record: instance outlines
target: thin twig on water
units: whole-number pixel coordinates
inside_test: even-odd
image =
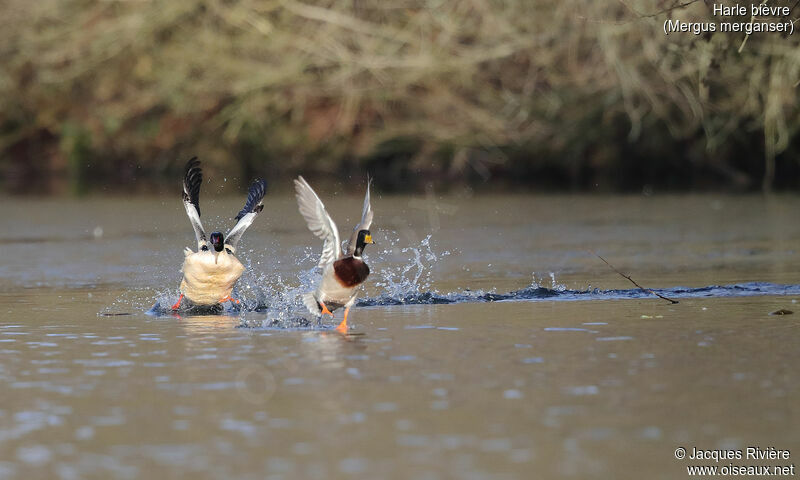
[[[595,252],[591,252],[601,260],[614,271],[621,276],[629,281],[634,285],[640,289],[648,293],[652,294],[673,304],[678,304],[678,301],[667,297],[658,293],[651,289],[644,287],[640,285],[629,276],[624,274],[612,265],[606,260],[601,256]]]

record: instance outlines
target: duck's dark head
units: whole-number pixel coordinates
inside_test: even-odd
[[[214,248],[215,252],[221,252],[224,248],[224,237],[222,233],[218,232],[213,232],[210,236],[210,241]]]
[[[369,230],[360,230],[357,237],[356,244],[354,252],[354,256],[360,257],[366,244],[373,244],[372,236]]]

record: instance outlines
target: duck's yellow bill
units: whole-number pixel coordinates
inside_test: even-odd
[[[374,243],[372,239],[372,238],[371,234],[367,234],[369,235],[365,235],[364,239],[365,243],[370,244]]]

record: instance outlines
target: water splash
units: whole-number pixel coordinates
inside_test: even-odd
[[[229,303],[221,307],[199,311],[190,310],[180,312],[185,314],[204,313],[221,313],[240,316],[242,326],[266,328],[330,328],[308,312],[302,302],[302,295],[314,289],[321,279],[321,272],[316,266],[319,253],[309,246],[294,258],[288,259],[293,266],[301,266],[295,273],[286,274],[279,273],[280,257],[276,255],[264,255],[265,258],[276,259],[269,262],[251,259],[254,257],[252,249],[245,264],[246,268],[232,295],[241,301],[238,305]],[[373,273],[374,286],[383,291],[378,297],[383,304],[406,303],[417,303],[439,293],[431,288],[432,267],[443,257],[450,255],[449,251],[435,252],[430,234],[417,245],[398,248],[399,238],[387,239],[388,248],[373,254],[374,263],[385,264],[395,262],[398,255],[405,258],[399,266],[384,267]],[[159,290],[152,299],[154,303],[147,313],[155,316],[172,315],[171,305],[176,302],[179,294],[177,287]],[[255,317],[249,313],[264,313],[266,317]]]
[[[389,267],[383,268],[378,272],[379,278],[374,285],[384,291],[376,298],[371,300],[378,302],[384,301],[388,304],[398,304],[419,302],[439,293],[435,289],[431,289],[432,279],[432,267],[442,258],[450,255],[450,251],[444,251],[437,254],[431,243],[432,236],[428,235],[416,246],[411,246],[400,249],[401,254],[410,255],[410,260],[405,264],[395,268]],[[356,304],[363,305],[364,299]]]
[[[360,297],[355,305],[363,307],[378,306],[442,304],[511,301],[578,301],[634,299],[656,299],[652,294],[640,289],[617,289],[605,290],[589,287],[582,290],[570,289],[557,281],[555,271],[539,276],[533,271],[530,284],[521,289],[503,293],[492,291],[466,289],[444,293],[432,288],[432,274],[437,263],[451,252],[436,252],[430,234],[416,246],[398,247],[400,237],[386,240],[387,248],[374,254],[371,263],[381,265],[396,265],[380,267],[370,279],[371,287],[380,290],[377,295]],[[251,259],[259,255],[251,250],[245,272],[234,290],[234,297],[240,300],[240,305],[228,304],[214,312],[205,311],[201,313],[220,313],[239,316],[243,327],[290,329],[327,329],[332,327],[308,312],[302,302],[302,294],[313,290],[320,280],[320,272],[316,265],[318,252],[309,246],[293,258],[283,259],[292,263],[293,274],[279,273],[281,256],[264,254],[263,258],[275,259],[269,262]],[[764,295],[800,295],[800,285],[784,285],[761,282],[749,282],[732,285],[716,285],[701,287],[676,287],[653,290],[663,295],[674,298],[733,297]],[[155,304],[146,313],[153,315],[173,315],[170,307],[178,298],[177,286],[158,291],[151,299]],[[127,307],[141,311],[130,297],[123,296],[103,311],[114,312]]]
[[[262,274],[256,282],[265,287],[266,311],[267,317],[263,319],[242,318],[242,326],[269,328],[302,328],[325,329],[334,327],[323,323],[321,318],[317,318],[310,314],[302,302],[302,295],[314,289],[321,279],[321,272],[315,266],[318,253],[309,247],[301,257],[292,262],[297,265],[310,264],[311,268],[301,269],[296,277],[284,280],[279,276],[271,282]],[[436,253],[431,244],[430,234],[416,246],[409,246],[398,249],[399,238],[387,239],[388,248],[372,256],[377,257],[374,263],[382,264],[389,263],[390,257],[400,254],[409,260],[397,267],[384,267],[372,274],[375,279],[374,286],[385,291],[380,296],[387,299],[398,298],[421,298],[430,293],[432,266],[450,252]],[[249,281],[245,279],[244,285],[251,285]]]
[[[294,278],[285,278],[279,271],[280,257],[276,255],[263,255],[271,261],[253,260],[253,253],[251,249],[245,263],[245,270],[233,291],[232,296],[239,301],[238,305],[230,302],[220,306],[183,309],[179,312],[186,315],[201,314],[222,314],[239,316],[242,326],[252,327],[297,328],[319,325],[316,319],[305,318],[310,316],[302,304],[301,295],[314,287],[320,276],[316,268],[301,269]],[[156,316],[172,315],[171,305],[177,300],[179,293],[177,288],[168,288],[157,293],[154,298],[154,304],[146,313]],[[309,264],[312,258],[316,262],[316,255],[309,246],[297,257],[289,260],[296,265]],[[253,319],[252,313],[266,314],[266,318],[262,316]]]
[[[559,284],[556,279],[556,275],[555,272],[549,272],[548,275],[550,279],[550,285],[549,290],[557,292],[563,292],[567,291],[567,287],[563,284]],[[541,288],[547,288],[541,281],[537,279],[536,272],[533,272],[532,275],[531,285],[527,288],[532,288],[536,289]]]
[[[98,312],[98,316],[112,316],[129,315],[133,312],[141,311],[140,298],[139,298],[142,294],[141,289],[131,289],[123,293],[108,305],[103,308]]]

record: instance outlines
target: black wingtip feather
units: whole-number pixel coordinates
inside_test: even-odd
[[[267,182],[262,179],[256,179],[250,187],[247,200],[245,205],[235,218],[238,222],[246,213],[258,213],[263,209],[263,205],[260,205],[266,192],[267,186]]]
[[[199,193],[203,178],[200,166],[200,162],[196,156],[194,156],[186,163],[185,173],[183,183],[183,193],[182,197],[184,202],[187,201],[194,205],[197,211],[198,215],[200,215],[199,199]]]

